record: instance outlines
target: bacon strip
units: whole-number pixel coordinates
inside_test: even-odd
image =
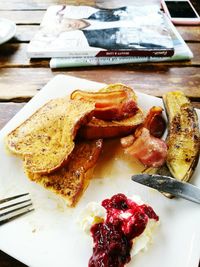
[[[159,138],[163,135],[166,128],[166,123],[162,115],[162,113],[163,109],[161,107],[157,106],[153,106],[148,112],[145,118],[144,122],[141,126],[136,129],[135,134],[136,137],[140,136],[141,132],[141,131],[143,128],[147,128],[150,132],[150,134],[154,136]]]
[[[159,138],[160,137],[163,135],[166,128],[166,123],[162,115],[162,113],[163,109],[161,107],[157,106],[153,106],[148,112],[144,122],[144,127],[148,129],[149,129],[151,135],[152,135]]]
[[[135,115],[138,109],[137,105],[134,99],[130,96],[130,92],[127,90],[119,90],[107,92],[88,92],[79,90],[75,90],[71,95],[71,99],[90,101],[95,102],[95,106],[94,117],[104,120],[120,120],[131,117],[131,116]]]
[[[140,136],[136,138],[136,139],[131,145],[126,148],[125,149],[125,153],[126,153],[136,158],[142,163],[146,166],[150,167],[159,167],[163,165],[166,159],[167,155],[167,146],[164,141],[151,135],[150,134],[149,130],[145,128],[142,128]]]
[[[121,104],[123,101],[127,99],[128,95],[127,91],[123,90],[114,91],[108,92],[88,92],[80,90],[75,90],[71,95],[71,99],[80,100],[90,101],[94,101],[97,108],[100,108],[112,106],[117,104]]]

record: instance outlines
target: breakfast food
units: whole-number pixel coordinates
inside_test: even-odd
[[[77,142],[73,151],[70,156],[68,164],[50,174],[42,174],[27,172],[28,177],[33,181],[41,185],[47,189],[55,193],[59,196],[65,199],[68,206],[72,207],[76,204],[87,187],[89,183],[94,168],[102,148],[103,140],[99,139],[100,140]]]
[[[95,138],[95,133],[91,141],[77,140],[77,131],[82,125],[85,126],[89,121],[96,120],[102,125],[106,124],[106,129],[101,137],[109,136],[114,125],[114,136],[121,134],[126,134],[130,126],[132,130],[143,121],[143,114],[137,105],[135,93],[131,88],[121,84],[116,84],[105,87],[98,93],[87,93],[77,90],[72,93],[71,98],[67,97],[60,98],[49,101],[24,122],[10,133],[6,136],[6,144],[9,150],[18,155],[23,159],[25,172],[30,179],[35,182],[52,191],[65,199],[68,206],[75,206],[87,186],[92,175],[93,170],[101,151],[103,140]],[[129,121],[128,128],[125,124]],[[93,131],[98,130],[94,126]]]
[[[22,156],[24,162],[24,166],[27,171],[34,173],[49,173],[59,168],[65,164],[74,148],[74,140],[78,129],[81,125],[86,123],[91,116],[94,109],[94,104],[90,102],[76,101],[69,101],[68,97],[51,100],[37,111],[29,118],[7,136],[6,141],[7,147],[13,152]]]
[[[123,84],[118,83],[109,85],[103,88],[96,93],[91,94],[91,93],[84,94],[76,91],[72,93],[71,98],[76,98],[84,100],[85,99],[89,99],[94,101],[96,96],[96,110],[94,115],[97,114],[86,124],[80,128],[79,132],[79,136],[85,139],[109,138],[125,136],[131,133],[142,123],[143,123],[144,117],[142,110],[138,107],[137,102],[137,98],[133,90],[129,87]],[[122,93],[125,93],[125,97],[120,97]],[[108,97],[103,97],[107,93]],[[116,95],[113,98],[113,92]]]
[[[163,117],[163,113],[162,115],[163,109],[159,106],[153,106],[148,112],[145,118],[143,123],[136,129],[137,133],[134,134],[137,135],[138,135],[138,130],[139,132],[141,128],[147,128],[152,136],[159,138],[161,138],[163,135],[166,129],[166,123]]]
[[[89,140],[101,138],[107,138],[122,137],[131,134],[137,127],[137,126],[141,124],[143,120],[143,115],[139,112],[132,118],[124,119],[123,122],[117,121],[104,121],[99,119],[93,118],[92,119],[88,124],[80,128],[79,132],[78,133],[81,138]]]
[[[96,92],[76,90],[68,97],[59,98],[49,101],[24,122],[10,133],[6,136],[6,144],[9,150],[21,157],[24,163],[24,169],[28,177],[33,181],[54,192],[58,195],[64,198],[69,206],[75,206],[88,184],[94,167],[102,150],[103,138],[122,137],[121,142],[126,154],[137,159],[146,167],[152,167],[157,170],[164,164],[167,157],[167,163],[175,178],[186,180],[190,177],[198,159],[199,151],[199,132],[197,124],[197,117],[190,103],[184,95],[179,92],[169,93],[164,96],[165,103],[169,117],[169,122],[170,128],[167,146],[164,141],[160,139],[165,130],[165,122],[162,116],[162,108],[154,106],[150,109],[145,118],[143,112],[137,104],[137,98],[135,93],[129,86],[118,83],[109,85]],[[180,133],[176,132],[180,127]],[[187,172],[188,174],[182,175]]]
[[[125,137],[121,138],[121,144],[124,149],[125,153],[129,155],[138,159],[141,163],[147,167],[151,167],[156,168],[162,166],[165,162],[167,155],[167,146],[165,142],[161,139],[166,127],[165,128],[166,123],[162,115],[162,108],[155,106],[150,109],[145,118],[143,123],[138,127],[133,134]]]
[[[136,102],[136,96],[132,89],[124,85],[119,86],[119,84],[115,84],[102,89],[98,92],[89,92],[78,90],[74,91],[71,95],[71,99],[86,101],[90,101],[95,103],[95,109],[93,115],[95,118],[100,119],[107,121],[116,120],[122,120],[131,117],[135,115],[139,109]]]
[[[191,177],[199,159],[200,147],[200,135],[198,125],[198,120],[196,112],[188,98],[180,91],[166,93],[163,97],[164,102],[169,120],[168,125],[168,134],[167,141],[168,149],[166,162],[169,169],[174,178],[184,181],[188,181]]]
[[[142,163],[146,166],[150,167],[159,167],[163,165],[166,159],[167,155],[167,146],[164,141],[151,135],[150,134],[149,130],[146,128],[142,128],[141,133],[134,141],[131,145],[125,148],[125,153],[126,153],[136,158]]]
[[[159,218],[154,211],[149,205],[145,204],[136,196],[128,198],[123,194],[117,194],[108,199],[103,200],[101,204],[93,202],[88,204],[81,214],[79,219],[81,227],[88,232],[88,228],[90,228],[90,233],[93,239],[94,244],[93,249],[93,254],[89,261],[88,267],[105,266],[122,267],[130,261],[132,257],[136,255],[139,251],[147,248],[148,244],[151,240],[153,231],[158,224]]]

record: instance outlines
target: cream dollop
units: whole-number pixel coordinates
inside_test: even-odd
[[[90,234],[90,229],[92,225],[97,223],[102,222],[106,219],[106,210],[100,203],[94,202],[89,202],[79,215],[78,220],[79,223],[81,228],[86,234]],[[133,257],[142,251],[147,251],[148,247],[152,242],[152,237],[156,227],[159,225],[159,221],[157,221],[153,219],[149,219],[148,221],[145,229],[141,235],[133,239],[133,246],[131,252],[131,257]],[[139,205],[145,204],[144,203],[138,195],[135,195],[128,198],[130,199]],[[125,211],[120,214],[120,217],[127,219],[130,215],[131,217],[131,213]]]
[[[88,234],[90,233],[90,229],[92,225],[102,221],[106,218],[106,209],[100,204],[96,202],[91,202],[86,205],[86,206],[82,211],[79,216],[78,221],[83,231],[87,233]]]

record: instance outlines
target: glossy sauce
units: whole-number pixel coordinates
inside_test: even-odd
[[[136,174],[142,172],[143,169],[144,171],[144,165],[142,164],[136,159],[135,158],[125,154],[120,142],[120,141],[121,140],[118,138],[110,140],[105,140],[103,146],[103,150],[101,155],[95,168],[93,177],[96,178],[103,178],[105,177],[114,178],[117,176],[122,176],[120,177],[128,176],[128,179],[130,179],[130,175]],[[123,164],[123,168],[121,167]]]

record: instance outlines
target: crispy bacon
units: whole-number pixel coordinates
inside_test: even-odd
[[[135,115],[138,109],[137,105],[135,101],[130,95],[130,94],[129,90],[119,90],[107,92],[88,92],[79,90],[75,90],[71,95],[71,99],[90,101],[91,101],[95,102],[95,106],[94,117],[104,120],[121,120],[132,116]]]
[[[151,135],[150,134],[149,130],[145,128],[143,128],[142,127],[140,136],[136,138],[136,140],[129,146],[125,149],[125,153],[126,153],[136,158],[140,161],[146,166],[159,167],[163,165],[166,159],[167,153],[167,146],[164,141]]]
[[[161,107],[157,106],[153,106],[148,112],[144,122],[144,127],[148,129],[149,129],[151,135],[152,135],[159,138],[163,135],[166,128],[166,123],[162,115],[162,113],[163,109]]]
[[[166,123],[162,115],[162,113],[163,109],[161,107],[157,106],[153,106],[148,112],[142,125],[139,126],[136,130],[134,134],[135,137],[139,137],[143,128],[147,128],[152,136],[160,138],[163,135],[166,128]]]
[[[97,108],[113,106],[111,105],[115,104],[120,104],[126,99],[128,94],[126,90],[122,90],[107,92],[90,92],[79,90],[75,90],[71,95],[71,99],[82,100],[90,101],[94,101]]]

